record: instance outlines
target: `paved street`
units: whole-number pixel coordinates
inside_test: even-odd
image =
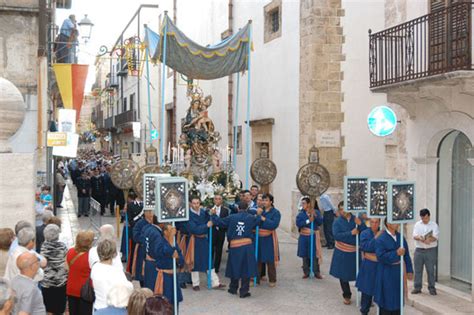
[[[181,314],[248,314],[252,313],[265,314],[311,314],[331,312],[332,315],[341,314],[359,314],[355,302],[355,294],[353,298],[353,304],[349,306],[343,305],[339,284],[336,279],[328,275],[330,259],[333,251],[324,249],[324,259],[322,267],[324,280],[302,280],[301,261],[296,255],[297,241],[287,233],[279,231],[280,250],[282,259],[277,269],[278,277],[277,287],[271,289],[265,281],[257,288],[251,288],[252,297],[243,300],[224,291],[207,290],[205,275],[201,274],[201,292],[194,292],[190,288],[183,290],[184,301],[181,305]],[[79,230],[91,228],[90,219],[83,217],[78,219],[74,210],[77,203],[75,196],[75,188],[68,184],[69,189],[65,192],[64,207],[58,214],[63,221],[63,232],[71,237]],[[407,305],[405,315],[424,314]],[[106,216],[101,218],[102,224],[107,223],[115,224],[115,218]],[[228,285],[229,280],[223,276],[226,268],[222,268],[219,274],[222,282]],[[223,266],[225,266],[228,257],[224,253]],[[376,314],[376,308],[371,309],[371,314]],[[353,287],[353,295],[355,291]]]

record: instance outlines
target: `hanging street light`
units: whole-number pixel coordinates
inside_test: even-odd
[[[78,23],[80,30],[80,31],[81,36],[84,40],[86,44],[91,37],[92,28],[94,25],[90,19],[89,19],[87,14],[85,14],[84,18]]]

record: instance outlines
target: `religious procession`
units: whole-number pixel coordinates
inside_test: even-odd
[[[474,108],[472,52],[472,2],[448,0],[300,0],[164,0],[132,1],[53,0],[25,1],[4,0],[0,8],[0,144],[0,315],[69,314],[73,315],[224,314],[354,314],[373,315],[474,314],[472,210],[474,206]]]

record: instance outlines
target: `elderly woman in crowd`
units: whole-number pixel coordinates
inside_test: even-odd
[[[0,278],[0,315],[10,315],[15,303],[14,300],[14,293],[13,291],[8,284],[8,282],[4,279]]]
[[[65,263],[66,255],[68,250],[65,244],[59,241],[60,228],[55,224],[48,224],[44,230],[44,235],[45,241],[41,248],[41,253],[48,261],[45,269],[44,270],[44,278],[40,283],[41,285],[43,298],[46,310],[49,314],[61,314],[65,312],[66,304],[66,293],[67,271],[65,267]]]
[[[123,285],[133,290],[133,286],[131,282],[128,281],[123,271],[113,266],[112,263],[113,259],[117,256],[117,251],[116,244],[113,240],[107,239],[102,239],[98,245],[97,250],[100,262],[94,264],[91,273],[91,279],[93,283],[96,298],[94,304],[94,310],[96,311],[107,307],[107,295],[112,287],[118,285]]]
[[[44,210],[44,211],[42,215],[42,220],[43,224],[39,226],[36,226],[36,248],[39,252],[44,241],[44,236],[43,232],[48,223],[52,217],[54,217],[53,211],[48,210]]]
[[[128,315],[141,315],[145,313],[145,307],[146,299],[153,296],[153,292],[150,289],[146,288],[138,288],[140,289],[135,289],[132,293],[129,299],[128,305],[127,307]]]
[[[88,258],[88,252],[92,245],[94,238],[94,232],[90,231],[82,231],[77,234],[76,238],[75,247],[69,249],[66,258],[67,268],[69,269],[66,293],[68,298],[69,314],[72,315],[88,315],[92,314],[92,304],[85,301],[80,298],[80,292],[81,288],[89,278],[91,270],[89,267]]]
[[[133,289],[127,285],[123,283],[116,285],[110,289],[107,295],[107,307],[95,311],[93,315],[126,315],[131,313],[127,313],[127,305]]]
[[[1,228],[0,231],[0,278],[4,277],[6,265],[8,260],[9,255],[8,254],[9,249],[15,237],[13,230],[9,228]]]

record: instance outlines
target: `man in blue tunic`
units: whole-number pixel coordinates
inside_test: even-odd
[[[262,273],[263,265],[264,264],[268,267],[269,287],[275,287],[277,279],[276,266],[279,260],[279,247],[276,229],[278,228],[281,218],[281,214],[274,206],[274,197],[270,194],[265,194],[263,197],[264,212],[263,210],[259,231],[258,260],[258,265],[259,277]],[[259,211],[257,208],[257,214]]]
[[[347,305],[351,304],[351,297],[352,295],[349,282],[356,280],[356,235],[363,231],[366,227],[365,225],[361,225],[361,220],[352,214],[341,209],[339,212],[339,217],[334,221],[333,228],[333,233],[335,241],[335,247],[330,268],[330,275],[331,275],[340,280],[340,284],[343,292],[343,302]]]
[[[144,286],[148,288],[153,291],[154,289],[157,276],[156,263],[157,259],[159,259],[159,255],[154,250],[162,240],[163,236],[162,229],[157,225],[151,224],[146,226],[142,232],[144,236],[145,240],[145,250],[146,254],[145,258],[144,275]]]
[[[376,240],[375,250],[378,261],[374,299],[379,306],[381,315],[392,315],[399,314],[402,306],[400,304],[400,257],[403,256],[404,264],[404,270],[407,278],[412,281],[413,275],[413,269],[409,251],[408,245],[405,239],[403,241],[403,247],[400,246],[401,242],[398,231],[399,225],[388,223],[386,217],[384,221],[386,229]],[[404,279],[404,285],[406,293],[406,279]]]
[[[380,219],[372,218],[370,221],[370,228],[363,231],[360,235],[360,249],[363,258],[359,272],[357,276],[356,286],[362,294],[360,313],[366,315],[369,313],[373,298],[375,287],[377,264],[378,266],[377,258],[375,252],[375,246],[376,240],[383,231],[379,231]]]
[[[154,291],[155,295],[163,295],[174,306],[174,292],[173,269],[173,259],[175,259],[177,268],[184,265],[184,258],[178,246],[173,246],[176,233],[176,229],[169,224],[164,225],[164,234],[160,242],[156,242],[153,252],[159,257],[156,261],[157,274]],[[183,299],[181,289],[178,285],[177,290],[177,300],[179,304]]]
[[[144,213],[143,217],[139,219],[133,228],[133,240],[136,244],[133,255],[132,270],[132,276],[135,280],[139,281],[142,287],[144,286],[144,269],[143,269],[146,256],[146,242],[144,234],[145,228],[149,225],[154,223],[154,218],[156,222],[156,216],[154,216],[153,210],[146,209]]]
[[[209,228],[213,226],[209,214],[205,209],[201,209],[201,205],[199,197],[191,197],[191,205],[189,217],[189,220],[186,225],[186,228],[190,235],[187,247],[186,259],[186,263],[191,271],[191,274],[193,290],[198,291],[200,290],[199,284],[200,286],[199,272],[208,272],[209,266]],[[211,270],[211,276],[212,288],[217,289],[222,289],[226,285],[220,284],[219,279],[213,267]]]
[[[297,256],[302,258],[303,262],[303,279],[309,278],[310,273],[311,241],[311,237],[313,238],[313,270],[314,274],[317,279],[322,279],[320,271],[319,261],[318,260],[322,258],[320,239],[316,234],[318,227],[323,221],[322,217],[318,215],[316,209],[312,208],[310,198],[306,197],[302,197],[301,204],[302,208],[296,218],[296,224],[299,232]],[[314,234],[311,236],[311,222],[315,222],[313,224]]]
[[[249,292],[249,286],[250,278],[255,277],[257,273],[256,266],[256,262],[254,252],[254,247],[252,243],[252,231],[260,222],[263,217],[261,215],[262,209],[257,209],[257,216],[252,215],[246,211],[248,204],[245,202],[239,202],[239,212],[224,218],[221,218],[216,215],[215,210],[212,210],[212,221],[219,226],[227,229],[227,237],[230,243],[229,255],[226,270],[226,275],[231,281],[228,292],[231,294],[237,294],[240,279],[240,287],[239,294],[241,298],[245,298],[251,296]]]

